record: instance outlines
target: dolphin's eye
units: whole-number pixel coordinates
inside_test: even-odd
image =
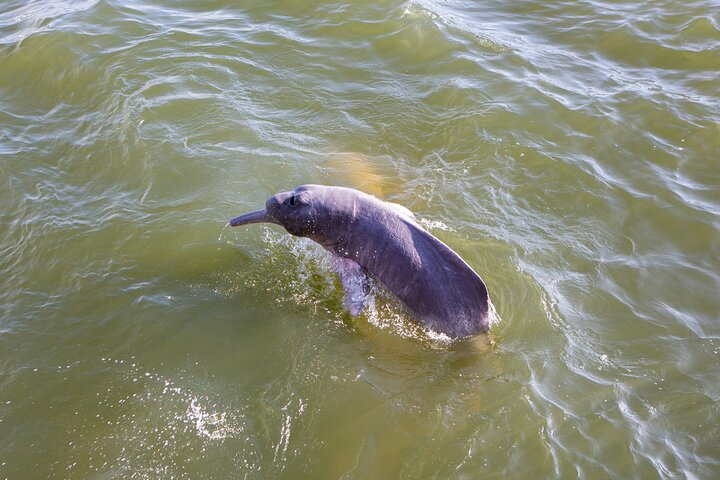
[[[296,199],[295,195],[292,195],[289,199],[288,201],[289,205],[294,207],[296,204]]]

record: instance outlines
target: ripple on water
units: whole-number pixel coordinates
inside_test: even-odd
[[[11,433],[0,437],[0,477],[36,472],[38,476],[211,477],[443,478],[456,477],[718,478],[720,343],[718,339],[718,157],[719,145],[717,86],[720,40],[716,1],[683,2],[467,2],[422,0],[316,4],[299,0],[275,2],[57,1],[4,1],[0,16],[0,367],[0,426]],[[419,328],[381,286],[373,283],[368,309],[355,320],[342,311],[342,293],[324,251],[271,230],[214,238],[227,213],[279,189],[310,181],[341,183],[362,177],[368,186],[432,219],[419,221],[479,266],[503,321],[493,325],[495,343],[481,355],[469,342],[449,342]],[[186,364],[192,356],[227,375],[222,381]],[[327,162],[327,152],[347,152],[344,161]],[[131,358],[139,348],[152,360]]]
[[[0,44],[17,46],[31,36],[55,29],[62,23],[63,17],[69,17],[79,12],[90,9],[97,4],[98,0],[71,1],[37,2],[39,1],[23,2],[15,8],[0,13]]]

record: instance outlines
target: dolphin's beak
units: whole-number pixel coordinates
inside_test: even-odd
[[[255,212],[245,214],[234,218],[229,221],[229,225],[233,227],[249,224],[256,223],[268,223],[281,224],[269,215],[266,210],[260,210]]]

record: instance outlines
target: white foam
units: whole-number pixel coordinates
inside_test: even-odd
[[[242,425],[234,425],[228,421],[226,412],[211,411],[208,407],[203,406],[198,398],[190,396],[189,398],[190,402],[186,414],[186,419],[195,429],[198,435],[202,436],[211,440],[223,440],[227,438],[232,437],[243,431]]]
[[[494,305],[488,296],[488,312],[489,324],[491,327],[500,323],[501,319]]]
[[[417,222],[427,230],[441,230],[453,232],[456,231],[454,228],[450,227],[442,221],[437,220],[419,219]]]

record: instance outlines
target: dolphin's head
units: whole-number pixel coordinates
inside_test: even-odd
[[[296,236],[309,237],[321,243],[339,227],[347,223],[349,217],[352,213],[352,202],[348,202],[347,193],[348,189],[315,185],[303,185],[291,191],[275,194],[266,201],[265,209],[236,217],[230,220],[229,224],[233,227],[253,223],[273,223],[283,226],[288,233]]]

